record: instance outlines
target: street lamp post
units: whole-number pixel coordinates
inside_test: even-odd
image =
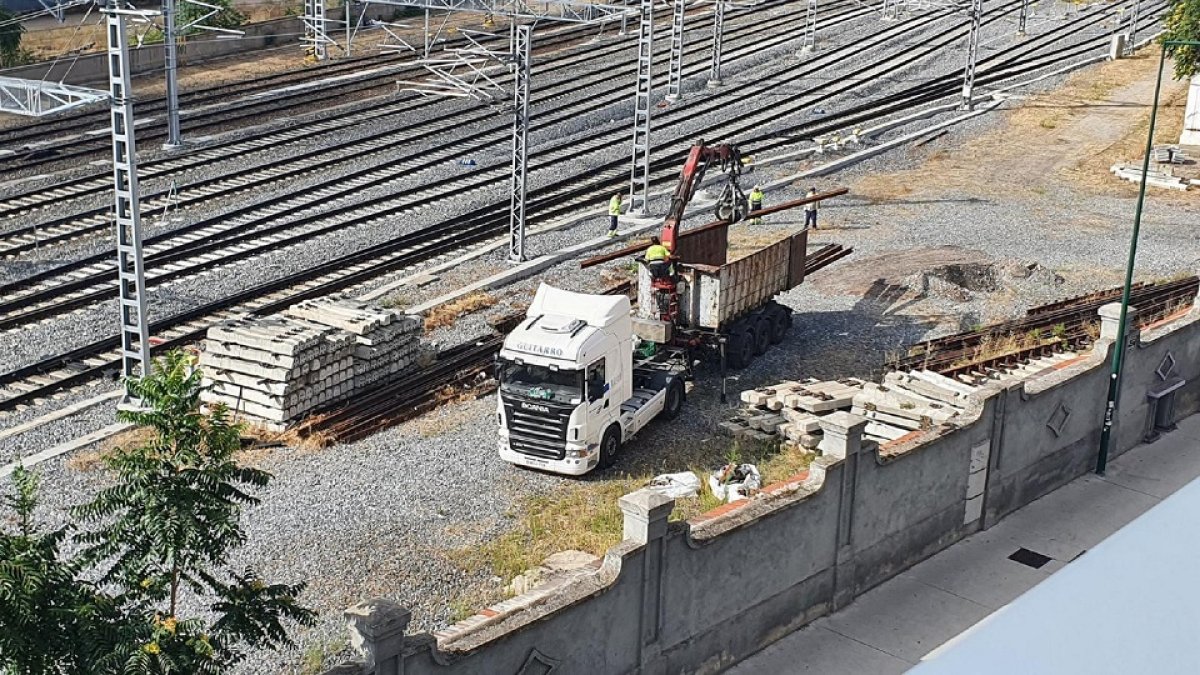
[[[1200,46],[1200,41],[1168,40],[1163,42],[1150,117],[1148,134],[1142,166],[1142,174],[1136,206],[1120,306],[1120,313],[1114,355],[1112,360],[1109,384],[1099,449],[1095,471],[1102,476],[1106,470],[1111,440],[1111,433],[1115,419],[1121,371],[1125,349],[1127,316],[1139,234],[1146,192],[1150,158],[1152,152],[1158,102],[1160,97],[1162,78],[1168,46]]]

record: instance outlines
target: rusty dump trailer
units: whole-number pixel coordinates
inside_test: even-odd
[[[687,232],[678,242],[676,271],[678,278],[678,318],[673,324],[659,319],[660,310],[652,288],[650,271],[643,265],[639,266],[638,295],[638,314],[634,322],[634,332],[642,339],[665,345],[686,345],[693,348],[708,347],[713,355],[724,358],[732,368],[742,368],[771,346],[783,340],[792,321],[791,309],[774,301],[775,296],[800,284],[804,279],[806,269],[807,231],[800,231],[733,261],[728,261],[728,227],[723,224]]]

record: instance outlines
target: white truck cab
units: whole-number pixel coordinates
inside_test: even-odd
[[[622,295],[589,295],[560,290],[542,283],[524,319],[506,338],[497,360],[500,389],[498,397],[499,451],[501,458],[513,464],[577,476],[611,463],[622,444],[660,413],[677,415],[685,398],[681,369],[663,360],[650,358],[635,363],[635,344],[629,299]]]

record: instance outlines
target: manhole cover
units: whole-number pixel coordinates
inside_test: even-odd
[[[1052,558],[1028,549],[1021,547],[1007,558],[1035,569],[1039,569],[1052,560]]]

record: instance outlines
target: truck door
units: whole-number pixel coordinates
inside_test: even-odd
[[[611,387],[606,376],[605,358],[602,357],[587,367],[585,376],[588,405],[588,415],[590,420],[602,420],[607,421],[612,415],[613,408]]]

